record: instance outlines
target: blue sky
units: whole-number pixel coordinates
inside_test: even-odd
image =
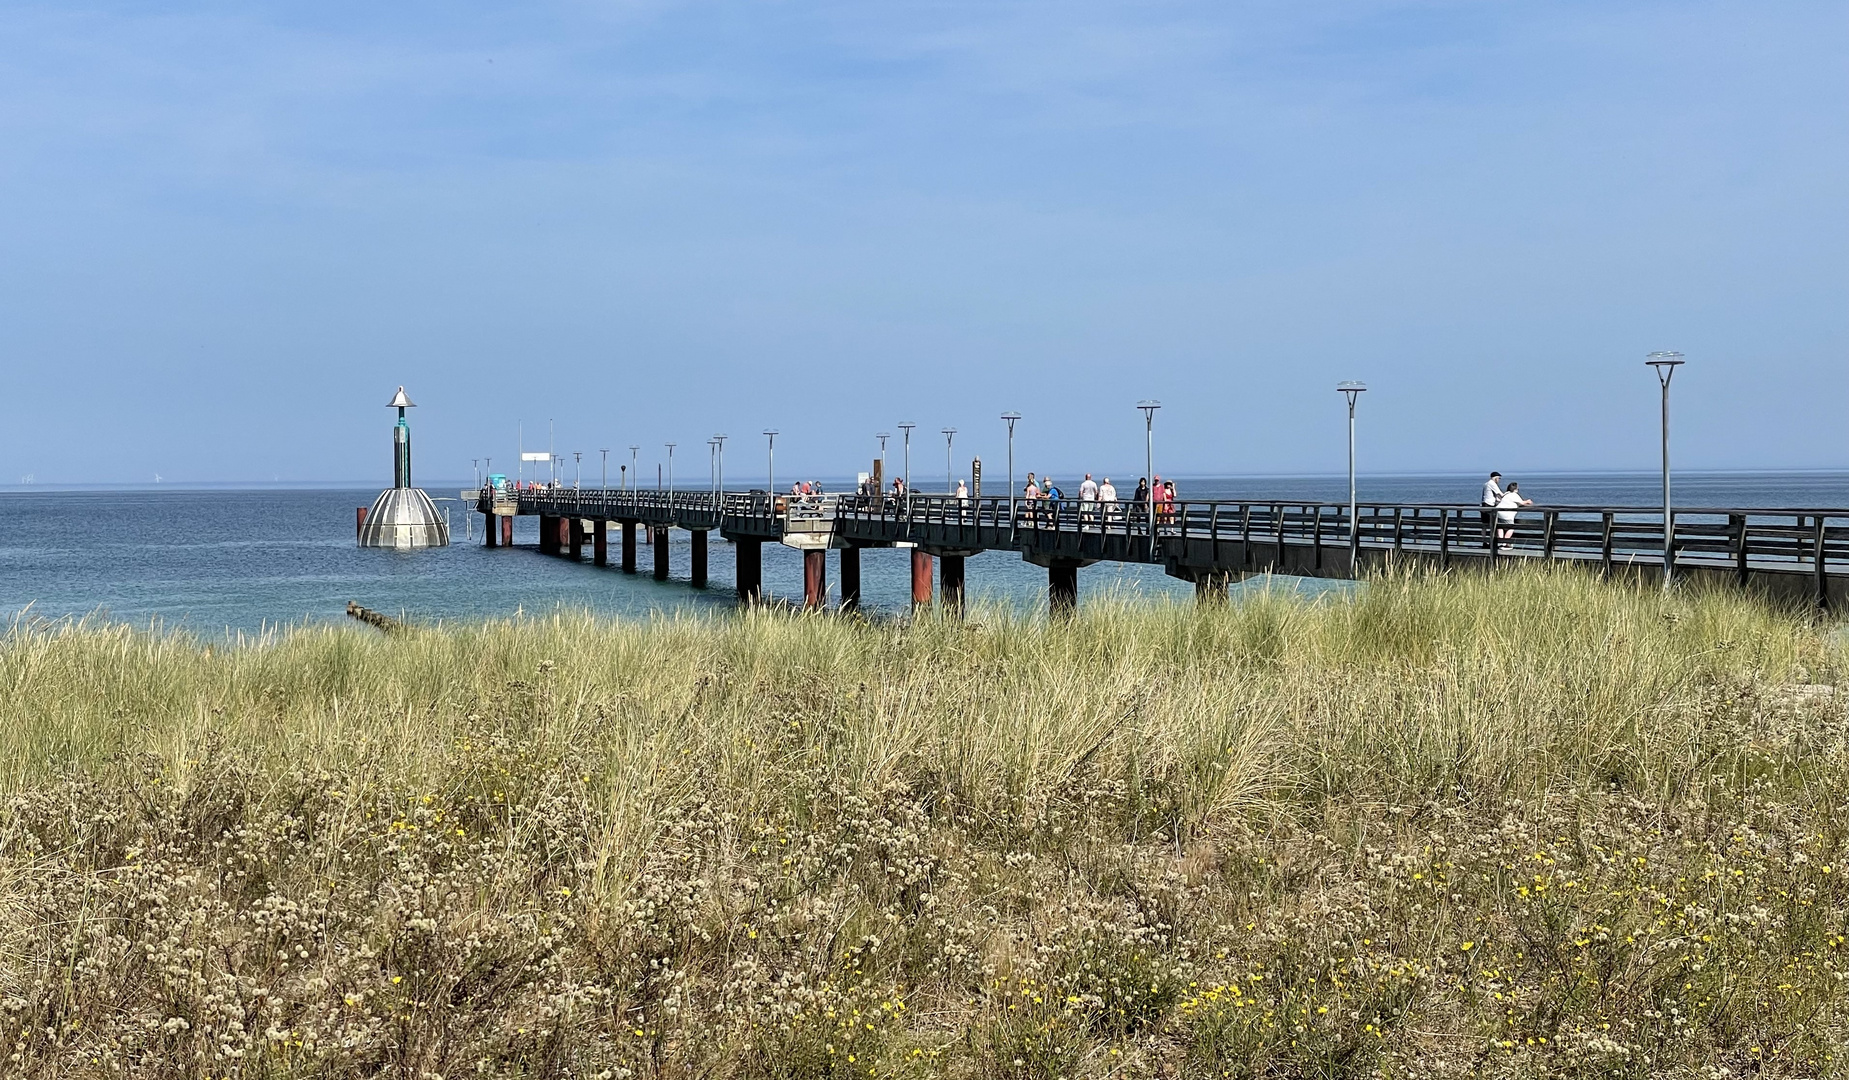
[[[1138,398],[1159,397],[1158,472],[1337,472],[1345,460],[1339,379],[1361,378],[1364,471],[1651,468],[1658,403],[1644,353],[1675,347],[1690,359],[1675,385],[1677,460],[1690,468],[1849,467],[1840,403],[1849,333],[1848,5],[1837,3],[974,3],[94,4],[67,1],[0,7],[0,365],[8,408],[0,433],[0,481],[389,480],[389,394],[402,382],[413,394],[420,479],[467,478],[470,457],[512,462],[517,419],[537,443],[551,418],[561,452],[641,444],[648,474],[666,440],[698,478],[705,437],[729,432],[734,476],[759,468],[763,427],[778,427],[780,474],[840,475],[866,465],[878,431],[917,420],[920,462],[943,461],[942,426],[957,426],[957,456],[1003,466],[1002,411],[1020,410],[1019,468],[1126,471],[1142,459]]]

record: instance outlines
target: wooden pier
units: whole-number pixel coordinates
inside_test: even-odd
[[[1636,507],[1534,506],[1517,510],[1513,540],[1497,539],[1485,506],[1360,502],[1351,530],[1347,503],[1251,500],[1177,502],[1151,520],[1144,504],[1029,501],[947,496],[767,495],[764,491],[740,492],[536,488],[497,494],[484,488],[476,509],[488,517],[487,543],[511,543],[513,515],[538,516],[541,551],[579,558],[588,535],[598,564],[606,564],[606,536],[614,524],[622,535],[622,570],[636,573],[636,529],[651,529],[657,579],[667,579],[666,530],[684,529],[693,535],[693,585],[706,586],[707,534],[717,532],[736,549],[738,596],[749,603],[762,594],[761,545],[777,542],[804,552],[805,605],[818,608],[826,602],[826,553],[837,551],[843,607],[858,606],[861,548],[910,547],[914,603],[932,601],[932,562],[939,563],[941,601],[961,605],[967,557],[989,551],[1012,552],[1048,570],[1049,602],[1058,611],[1076,604],[1078,570],[1102,560],[1160,565],[1171,576],[1194,582],[1204,598],[1223,594],[1229,582],[1260,573],[1349,579],[1389,564],[1486,569],[1523,560],[1569,561],[1611,575],[1659,581],[1663,570],[1663,511]],[[1725,582],[1828,608],[1849,599],[1849,509],[1690,509],[1674,511],[1672,552],[1676,579]]]

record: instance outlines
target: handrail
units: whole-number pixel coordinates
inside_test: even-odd
[[[1156,505],[1155,521],[1140,501],[1024,500],[1003,496],[816,494],[669,489],[537,488],[496,491],[484,484],[476,508],[482,512],[536,513],[629,520],[776,535],[796,520],[807,530],[830,518],[852,543],[923,542],[946,547],[1032,551],[1076,542],[1094,557],[1156,562],[1182,555],[1187,544],[1206,541],[1216,561],[1225,545],[1236,543],[1249,560],[1252,545],[1338,551],[1353,543],[1356,551],[1434,553],[1443,561],[1475,552],[1494,558],[1537,558],[1617,564],[1660,560],[1663,540],[1662,510],[1650,507],[1564,504],[1503,508],[1474,503],[1358,502],[1351,522],[1347,503],[1318,500],[1185,500]],[[1743,574],[1752,569],[1849,569],[1849,508],[1676,507],[1671,547],[1678,564],[1733,567]],[[1502,538],[1493,530],[1511,528],[1503,515],[1512,514],[1514,537]]]

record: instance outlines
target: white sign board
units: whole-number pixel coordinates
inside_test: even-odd
[[[521,455],[521,461],[538,462],[547,462],[551,460],[552,456],[549,452],[526,452]]]

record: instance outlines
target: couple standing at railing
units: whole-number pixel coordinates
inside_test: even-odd
[[[1501,541],[1513,540],[1515,534],[1514,525],[1517,508],[1533,505],[1533,500],[1521,496],[1517,482],[1511,480],[1505,489],[1501,486],[1502,476],[1498,471],[1491,471],[1483,489],[1481,503],[1486,508],[1482,514],[1484,530],[1484,546],[1490,546],[1492,524],[1496,530],[1495,537]]]

